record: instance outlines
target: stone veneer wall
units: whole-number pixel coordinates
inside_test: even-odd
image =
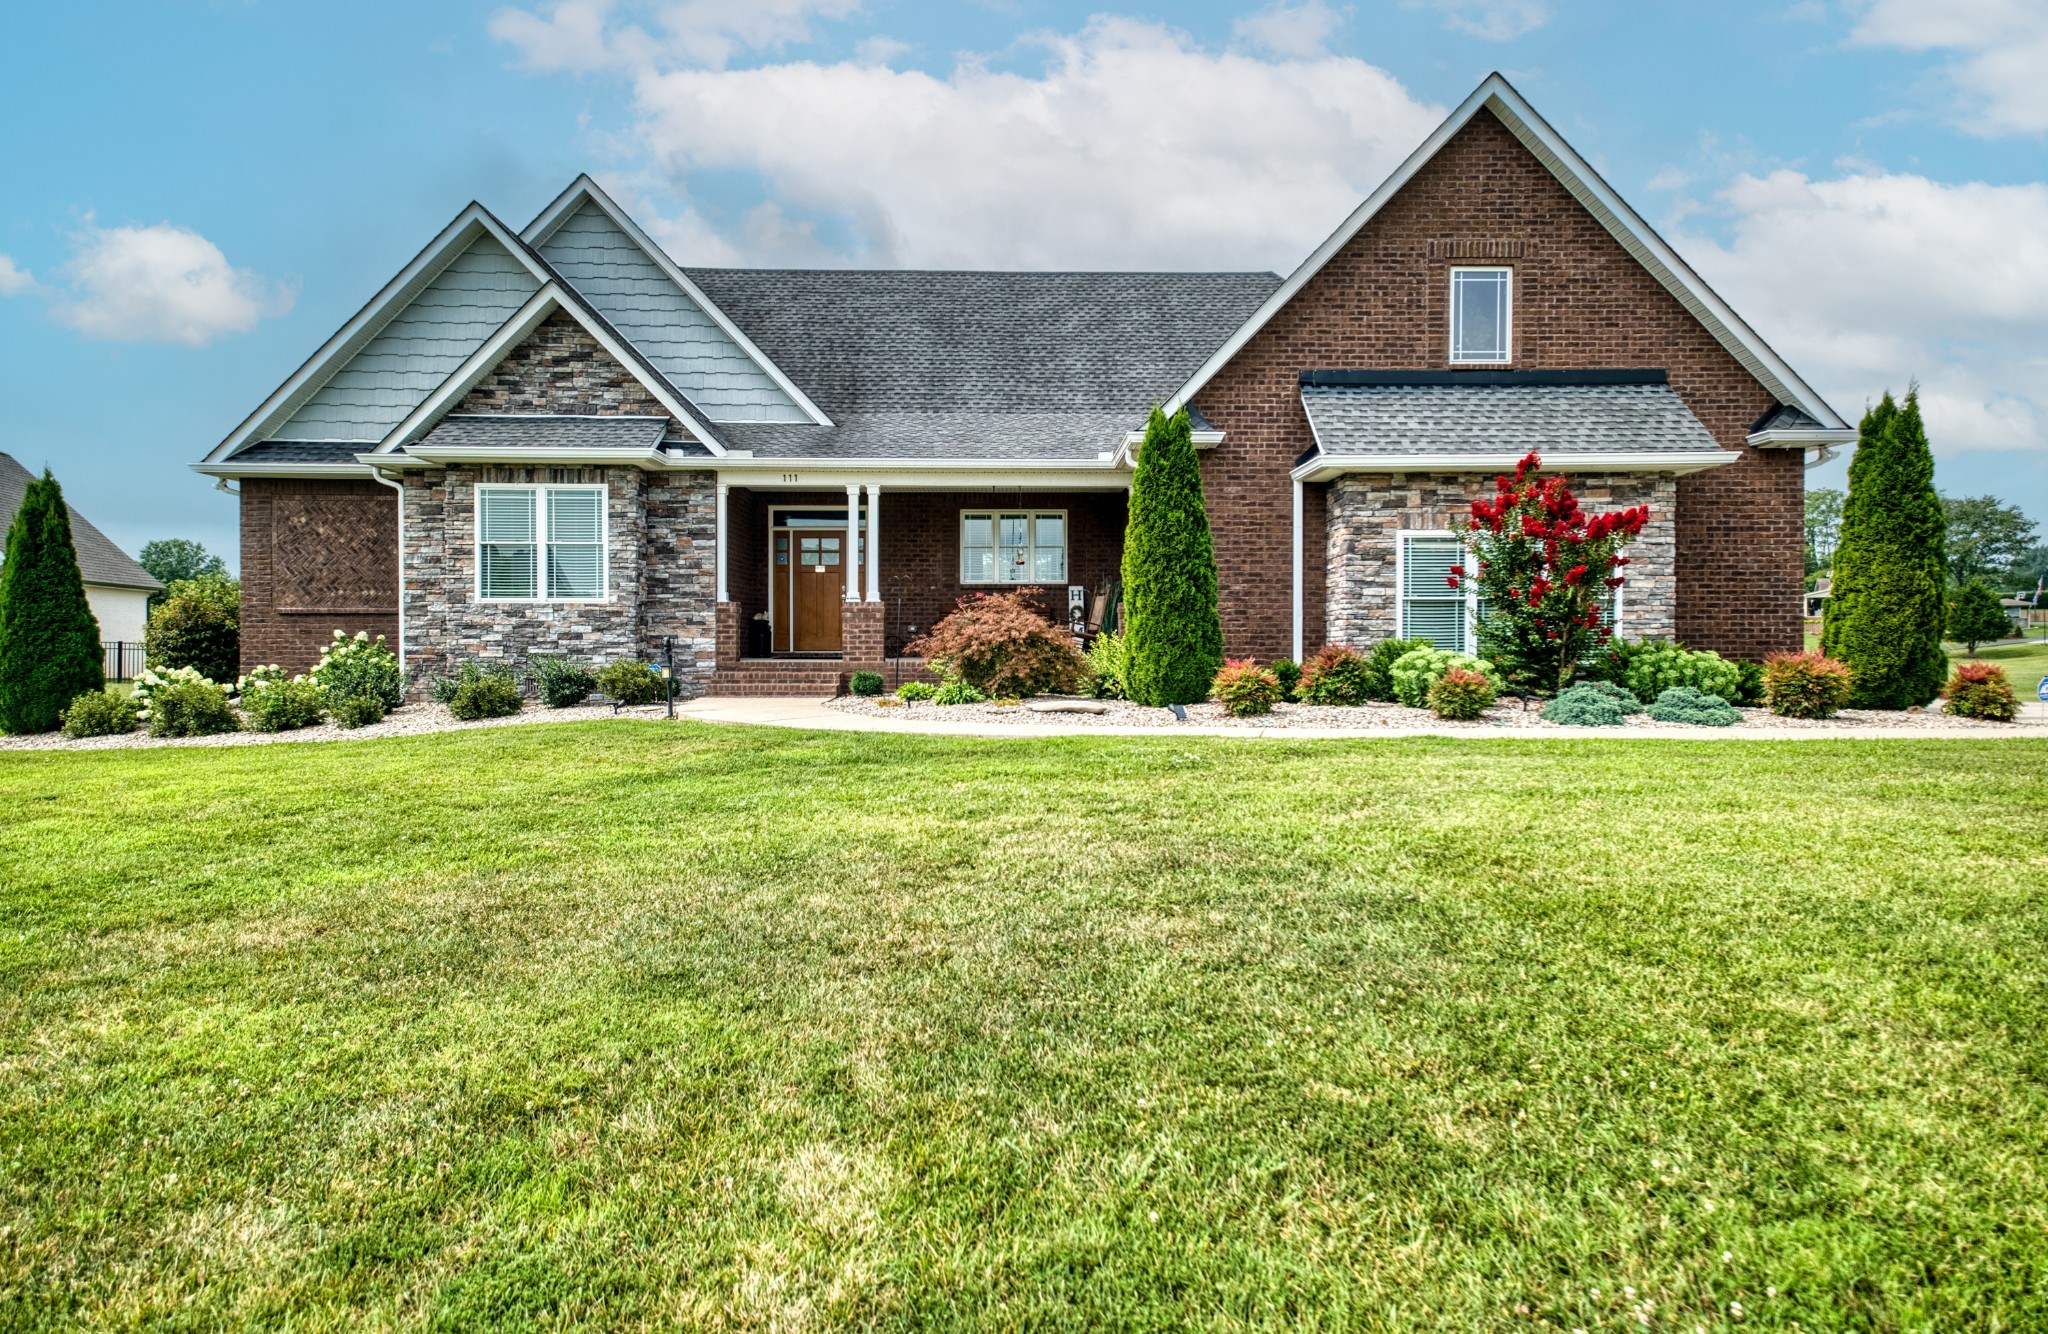
[[[519,663],[533,653],[564,653],[598,663],[629,656],[658,661],[664,636],[673,636],[679,697],[698,694],[715,667],[715,487],[709,472],[648,473],[632,467],[531,467],[485,466],[406,473],[403,607],[409,664],[416,680],[426,674],[448,674],[467,658]],[[603,484],[607,487],[608,595],[602,602],[525,603],[485,602],[476,596],[475,491],[478,484]]]
[[[1329,484],[1327,529],[1328,587],[1325,641],[1362,648],[1397,634],[1396,539],[1400,531],[1463,530],[1472,500],[1494,493],[1492,475],[1468,474],[1347,475]],[[1641,535],[1624,550],[1630,561],[1622,597],[1620,631],[1629,638],[1672,637],[1677,626],[1676,533],[1677,479],[1669,475],[1585,474],[1572,476],[1574,491],[1589,514],[1647,504],[1652,514]]]

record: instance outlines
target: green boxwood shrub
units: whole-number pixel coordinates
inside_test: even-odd
[[[343,696],[330,702],[330,716],[338,726],[351,730],[383,721],[387,713],[382,699],[375,695],[367,694]]]
[[[667,687],[655,668],[643,661],[623,659],[610,664],[597,673],[596,682],[598,691],[620,705],[630,706],[660,703],[666,699]]]
[[[885,686],[884,678],[878,673],[866,671],[861,671],[850,674],[848,686],[850,694],[859,697],[874,697],[882,694]]]
[[[148,668],[137,678],[135,690],[139,718],[145,722],[152,737],[180,737],[209,735],[238,731],[242,722],[230,704],[228,688],[206,678],[194,668],[183,667],[161,672]]]
[[[1259,667],[1253,659],[1228,660],[1216,675],[1212,684],[1211,697],[1233,716],[1243,717],[1269,714],[1283,696],[1281,682],[1272,671]]]
[[[264,732],[296,730],[319,724],[326,711],[327,696],[319,683],[305,676],[287,677],[280,667],[259,668],[243,677],[237,682],[242,712],[250,730]]]
[[[137,729],[139,707],[131,697],[105,689],[79,694],[62,713],[62,730],[64,735],[73,739],[110,735],[125,735]]]
[[[1663,691],[1647,710],[1649,718],[1658,721],[1717,727],[1735,725],[1741,721],[1741,715],[1728,701],[1717,695],[1708,694],[1689,686],[1676,686]]]
[[[453,676],[429,676],[426,683],[430,695],[435,701],[444,705],[452,705],[455,696],[461,687],[477,682],[487,677],[500,677],[511,683],[516,691],[519,685],[518,678],[507,663],[471,660],[462,663]]]
[[[1364,669],[1364,681],[1365,699],[1374,701],[1391,702],[1397,700],[1391,676],[1393,664],[1410,652],[1434,647],[1431,640],[1419,638],[1406,639],[1390,638],[1377,642],[1366,658]]]
[[[907,703],[914,702],[923,702],[932,700],[938,692],[939,687],[931,683],[922,681],[912,681],[902,684],[895,693],[897,698]]]
[[[1732,702],[1739,707],[1760,707],[1765,703],[1763,663],[1738,659],[1735,663],[1739,674],[1738,695]]]
[[[371,638],[367,632],[359,632],[352,637],[337,629],[310,676],[326,693],[331,707],[334,701],[347,697],[366,694],[377,697],[386,711],[397,708],[403,702],[405,686],[404,674],[382,635]]]
[[[1693,652],[1676,643],[1665,641],[1651,641],[1640,646],[1629,655],[1620,682],[1647,705],[1667,690],[1679,686],[1688,686],[1732,703],[1741,696],[1741,671],[1738,665],[1712,652]]]
[[[449,702],[449,710],[457,719],[472,720],[512,715],[520,711],[522,702],[518,683],[508,674],[484,673],[457,686]]]
[[[171,584],[151,612],[145,632],[146,655],[151,669],[161,672],[190,666],[210,681],[234,680],[239,666],[239,585],[229,578],[209,577]]]
[[[1325,645],[1302,668],[1297,694],[1301,702],[1314,705],[1355,706],[1370,699],[1367,660],[1354,649],[1343,645]]]
[[[1086,654],[1089,669],[1092,674],[1089,684],[1090,695],[1098,699],[1120,700],[1125,698],[1124,677],[1127,666],[1127,643],[1123,631],[1098,633],[1089,644]]]
[[[541,702],[551,708],[566,708],[581,704],[597,687],[597,678],[583,662],[563,655],[532,655],[527,658],[527,668]]]
[[[1498,686],[1484,672],[1453,666],[1440,675],[1428,688],[1426,700],[1431,712],[1440,719],[1462,721],[1477,720],[1495,702],[1499,694]]]
[[[1395,696],[1400,703],[1412,708],[1426,708],[1429,689],[1444,673],[1454,667],[1479,672],[1493,682],[1497,693],[1504,686],[1499,674],[1490,662],[1466,654],[1425,647],[1412,650],[1396,659],[1389,672]]]
[[[949,677],[932,695],[932,702],[937,705],[946,706],[977,704],[987,702],[988,696],[960,676]]]
[[[1281,657],[1274,660],[1267,666],[1281,686],[1283,702],[1296,700],[1302,670],[1299,664],[1286,657]]]

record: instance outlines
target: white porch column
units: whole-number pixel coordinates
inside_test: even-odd
[[[721,480],[716,486],[715,523],[715,600],[721,603],[728,600],[727,554],[728,534],[728,485]]]
[[[861,487],[860,483],[851,483],[846,486],[848,519],[846,549],[843,558],[846,576],[844,597],[846,601],[860,601],[860,563],[857,558],[860,532],[859,513]]]
[[[869,483],[867,487],[868,501],[868,514],[866,530],[866,602],[877,603],[881,602],[879,547],[879,518],[881,489],[878,484]]]
[[[1302,661],[1304,650],[1304,554],[1303,550],[1304,484],[1298,477],[1293,484],[1292,615],[1292,658],[1298,664]]]

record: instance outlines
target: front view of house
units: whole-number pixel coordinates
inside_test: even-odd
[[[1014,273],[681,268],[587,178],[516,233],[473,204],[196,468],[240,487],[244,663],[310,664],[336,628],[390,635],[416,675],[477,658],[658,656],[668,643],[687,692],[828,691],[843,671],[880,668],[970,591],[1033,587],[1062,622],[1117,579],[1134,453],[1151,407],[1190,410],[1215,540],[1228,653],[1265,659],[1401,633],[1465,648],[1473,610],[1445,581],[1469,502],[1530,449],[1570,477],[1589,510],[1646,503],[1652,511],[1615,613],[1622,635],[1669,636],[1744,659],[1801,647],[1803,465],[1855,434],[1497,75],[1490,78],[1288,279],[1264,273]]]

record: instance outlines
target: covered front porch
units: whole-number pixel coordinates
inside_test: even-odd
[[[1049,620],[1082,628],[1120,573],[1129,474],[1095,468],[1080,476],[1049,474],[1009,477],[972,474],[821,483],[815,472],[722,469],[718,478],[717,669],[710,686],[713,694],[831,694],[852,671],[877,671],[892,685],[923,675],[926,665],[906,648],[969,594],[1030,588]]]

